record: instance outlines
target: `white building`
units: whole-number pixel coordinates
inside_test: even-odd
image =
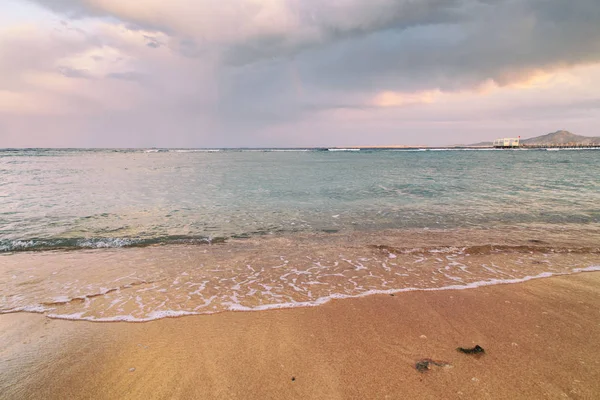
[[[519,147],[520,143],[520,136],[516,138],[506,138],[496,139],[493,143],[493,147],[498,148],[515,148]]]

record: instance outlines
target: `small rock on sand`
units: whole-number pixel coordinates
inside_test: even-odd
[[[417,371],[422,373],[432,369],[432,366],[443,367],[451,367],[451,364],[445,361],[441,361],[435,360],[428,358],[424,359],[423,359],[416,362],[415,367]]]

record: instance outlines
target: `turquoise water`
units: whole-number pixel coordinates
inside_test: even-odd
[[[94,321],[146,321],[159,318],[219,312],[314,306],[336,299],[415,290],[452,290],[526,281],[530,279],[600,270],[600,152],[592,150],[568,151],[507,150],[503,151],[392,151],[388,150],[332,151],[322,150],[288,151],[224,150],[220,151],[160,150],[109,150],[0,150],[0,313],[35,312],[54,318]]]
[[[0,150],[0,251],[62,248],[117,247],[157,243],[206,242],[225,239],[298,232],[352,232],[420,228],[487,228],[495,226],[560,225],[594,224],[600,222],[600,151],[400,151],[364,150],[358,151],[242,151],[238,150],[206,151],[172,150],[167,151],[83,150]]]

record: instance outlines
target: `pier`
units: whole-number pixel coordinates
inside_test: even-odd
[[[551,140],[540,140],[541,143],[525,143],[522,141],[520,136],[514,138],[501,138],[494,141],[492,145],[494,148],[507,149],[514,149],[518,148],[525,149],[557,149],[555,150],[564,149],[600,149],[600,141],[589,141],[589,143],[582,143],[574,140],[570,141],[562,140],[559,141],[565,143],[556,143],[558,140],[554,143],[542,143],[545,141],[551,142]],[[538,138],[530,139],[528,140],[533,141]],[[591,138],[595,139],[599,138]]]
[[[600,143],[585,144],[569,143],[564,144],[522,144],[518,147],[528,149],[600,149]]]

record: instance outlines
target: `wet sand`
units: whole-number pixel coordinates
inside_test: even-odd
[[[402,293],[332,301],[317,307],[250,312],[235,312],[164,319],[143,323],[100,323],[54,320],[41,315],[22,313],[0,315],[0,399],[160,399],[181,398],[190,399],[231,398],[260,399],[309,398],[313,399],[488,398],[598,398],[600,394],[600,272],[594,272],[536,280],[518,284],[481,287],[476,289]],[[416,371],[415,362],[425,358],[448,362],[450,367],[435,367],[422,373]],[[478,358],[457,352],[456,347],[477,345],[484,347],[486,354]]]
[[[170,316],[214,313],[227,310],[246,311],[323,304],[331,299],[415,290],[481,286],[498,283],[513,283],[537,277],[568,274],[581,271],[600,270],[600,227],[549,228],[529,227],[521,230],[513,229],[407,230],[323,234],[306,233],[249,238],[208,245],[175,245],[70,251],[17,252],[0,255],[0,313],[20,311],[43,312],[49,317],[75,320],[140,322]]]

